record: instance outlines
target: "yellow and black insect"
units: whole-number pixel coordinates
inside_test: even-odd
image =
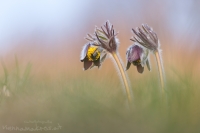
[[[97,61],[100,57],[100,51],[99,51],[97,46],[91,46],[93,47],[89,47],[87,53],[87,57],[89,61]]]
[[[133,64],[133,65],[137,66],[141,64],[141,60],[139,59],[137,60],[132,62]]]

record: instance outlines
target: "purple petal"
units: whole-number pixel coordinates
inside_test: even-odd
[[[84,70],[87,70],[92,64],[92,62],[87,60],[85,60],[84,63]]]
[[[149,60],[147,58],[146,64],[149,71],[151,71],[151,68]]]
[[[88,43],[84,45],[82,51],[81,50],[81,55],[80,60],[83,62],[87,54],[88,48],[90,47],[90,43]]]
[[[127,57],[129,62],[132,62],[137,60],[140,59],[140,55],[142,54],[142,48],[137,45],[132,45],[130,48],[128,53],[128,57]]]
[[[94,61],[94,65],[99,67],[100,65],[100,58],[96,61]]]
[[[130,68],[131,63],[127,61],[126,71],[127,70]]]
[[[143,73],[144,69],[145,68],[140,65],[142,64],[138,65],[137,66],[137,70],[139,73]]]

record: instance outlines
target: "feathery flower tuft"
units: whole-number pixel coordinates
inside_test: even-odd
[[[116,34],[113,28],[113,24],[112,26],[108,20],[105,25],[103,25],[105,26],[100,28],[102,29],[100,29],[96,27],[95,32],[96,38],[98,39],[99,43],[98,45],[105,49],[106,50],[111,53],[116,51],[119,43],[117,37],[116,39],[117,32]]]
[[[151,67],[150,69],[149,56],[149,50],[140,46],[135,43],[136,44],[131,45],[128,49],[126,53],[127,64],[126,69],[127,71],[130,68],[131,64],[131,63],[135,66],[137,67],[137,71],[140,73],[143,73],[144,69],[144,67],[146,64],[148,69],[150,72]]]
[[[137,42],[143,46],[153,51],[154,51],[158,50],[159,46],[159,43],[157,35],[153,30],[154,29],[150,28],[147,24],[142,24],[142,29],[138,27],[137,26],[137,30],[132,29],[132,30],[135,34],[136,36],[132,39],[131,40],[135,42]]]

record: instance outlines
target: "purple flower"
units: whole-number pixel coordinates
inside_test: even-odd
[[[116,52],[117,48],[119,43],[117,37],[116,38],[117,32],[116,34],[113,28],[113,24],[112,26],[108,20],[105,25],[100,29],[96,27],[94,35],[89,34],[88,33],[86,38],[89,42],[83,47],[81,54],[81,61],[84,62],[84,70],[86,70],[95,66],[101,67],[100,66],[105,59],[107,54],[107,53],[111,53]]]
[[[149,53],[149,50],[140,46],[136,44],[132,44],[134,45],[131,45],[128,49],[126,53],[127,63],[126,69],[127,71],[130,67],[131,63],[135,66],[137,67],[137,71],[140,73],[143,73],[144,69],[144,66],[147,65],[149,72],[150,70],[150,65],[148,57]]]

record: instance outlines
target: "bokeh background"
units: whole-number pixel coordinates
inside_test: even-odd
[[[63,128],[58,132],[67,132],[71,133],[84,132],[107,132],[111,133],[130,132],[144,133],[167,132],[196,133],[200,132],[200,103],[199,105],[200,85],[199,81],[200,75],[200,29],[199,31],[200,23],[200,1],[194,0],[153,0],[149,1],[145,0],[103,0],[99,1],[91,0],[85,0],[81,1],[75,0],[20,0],[16,1],[6,0],[0,0],[0,54],[1,58],[0,75],[0,86],[1,90],[0,97],[0,131],[5,132],[11,132],[2,128],[6,125],[24,127],[28,125],[23,122],[28,120],[53,121],[53,126],[59,123]],[[126,63],[125,54],[127,48],[133,43],[129,40],[133,35],[131,28],[140,27],[142,23],[146,23],[154,29],[158,36],[161,43],[162,54],[164,63],[166,80],[166,101],[160,95],[160,89],[156,64],[154,56],[151,54],[151,59],[152,71],[150,72],[145,68],[144,74],[138,74],[134,66],[127,73],[129,76],[134,98],[133,107],[128,108],[126,97],[115,67],[110,59],[107,58],[100,69],[95,68],[87,71],[83,71],[83,65],[80,61],[80,53],[84,44],[87,42],[84,38],[89,33],[93,33],[95,26],[101,27],[108,19],[114,26],[115,30],[119,32],[117,36],[120,41],[119,53],[123,62]],[[33,124],[28,127],[34,127]]]

